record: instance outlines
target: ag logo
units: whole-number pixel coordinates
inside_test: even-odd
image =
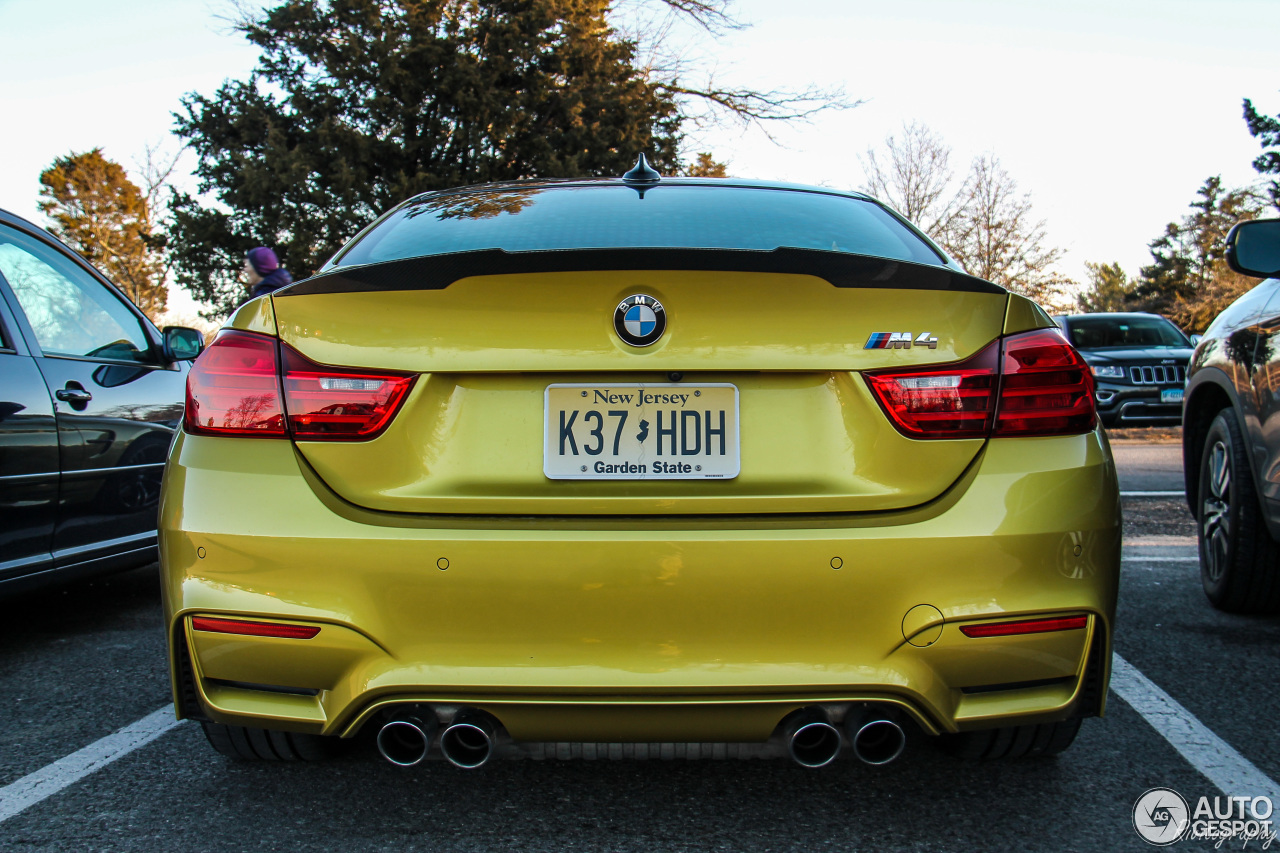
[[[649,295],[638,294],[625,298],[614,311],[614,327],[618,335],[624,342],[637,347],[649,346],[659,340],[666,328],[666,317],[664,308],[659,301]]]
[[[1159,846],[1166,846],[1180,839],[1185,833],[1189,824],[1189,811],[1186,801],[1175,790],[1159,787],[1148,790],[1135,802],[1133,810],[1133,825],[1140,836],[1148,843]]]

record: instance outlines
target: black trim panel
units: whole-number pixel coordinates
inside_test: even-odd
[[[297,282],[272,294],[277,298],[309,294],[443,289],[458,280],[472,276],[571,271],[684,270],[798,274],[817,276],[840,288],[878,288],[1006,294],[1004,287],[946,268],[846,253],[783,247],[769,251],[713,249],[628,248],[624,249],[585,249],[521,252],[492,249],[427,256],[338,269]]]
[[[1076,676],[1063,676],[1053,678],[967,687],[960,688],[963,694],[970,695],[1027,689],[1063,684],[1075,681]]]
[[[320,693],[318,689],[259,684],[206,677],[204,681],[217,685],[238,689],[272,693],[278,693],[311,697],[315,697]]]
[[[112,559],[117,556],[125,556],[149,550],[158,554],[158,532],[153,530],[112,539],[99,541],[54,551],[53,556],[56,564],[60,567],[69,567],[74,564],[84,562],[93,562],[100,559]]]

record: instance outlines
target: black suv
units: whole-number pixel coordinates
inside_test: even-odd
[[[1267,278],[1228,307],[1213,321],[1195,352],[1189,373],[1183,424],[1184,473],[1187,499],[1197,521],[1202,584],[1212,604],[1226,612],[1280,613],[1280,451],[1280,278],[1280,220],[1258,220],[1239,224],[1228,234],[1226,257],[1231,268],[1243,274]]]
[[[1096,401],[1099,418],[1107,426],[1178,425],[1181,421],[1184,387],[1194,344],[1178,327],[1160,315],[1144,313],[1095,313],[1076,315],[1058,315],[1054,319],[1090,366],[1096,379]]]

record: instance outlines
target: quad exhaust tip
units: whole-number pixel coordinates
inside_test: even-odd
[[[790,725],[785,739],[789,756],[799,765],[810,768],[816,768],[828,765],[838,757],[842,744],[840,731],[826,719],[824,715],[814,713],[801,715]]]
[[[837,759],[846,736],[856,757],[867,764],[879,766],[888,764],[899,758],[905,748],[906,736],[900,724],[885,712],[870,709],[852,712],[843,722],[844,734],[831,721],[823,710],[817,708],[799,712],[786,728],[784,738],[788,754],[798,765],[811,768],[824,767]]]
[[[398,766],[405,767],[415,766],[425,759],[429,752],[432,739],[438,726],[434,714],[429,711],[425,713],[412,711],[399,714],[383,725],[377,734],[377,746],[380,753],[386,760]]]
[[[415,766],[427,758],[438,727],[434,711],[428,708],[402,711],[386,722],[377,733],[377,749],[386,760],[400,767]],[[479,769],[493,758],[497,744],[498,723],[487,714],[470,710],[461,714],[441,733],[439,741],[442,756],[454,766],[464,769]],[[889,764],[900,756],[905,748],[906,735],[899,723],[879,711],[864,711],[847,716],[843,728],[856,757],[865,763],[876,766]],[[784,738],[788,754],[799,766],[814,768],[828,766],[839,756],[843,742],[841,731],[819,710],[799,713],[787,727]]]
[[[900,725],[892,719],[874,712],[851,716],[845,723],[846,732],[856,756],[862,761],[871,765],[886,765],[897,759],[905,749],[906,737]]]
[[[496,743],[496,726],[487,716],[479,714],[468,714],[460,716],[441,733],[440,746],[443,757],[455,766],[464,769],[476,769],[485,765],[493,756]]]

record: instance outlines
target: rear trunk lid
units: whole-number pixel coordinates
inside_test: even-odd
[[[935,498],[956,481],[982,448],[983,439],[913,441],[895,430],[860,374],[867,370],[954,362],[973,356],[1002,333],[1008,296],[997,288],[919,289],[885,286],[838,287],[816,274],[629,269],[475,275],[438,288],[393,287],[333,292],[304,286],[274,297],[278,333],[284,342],[317,363],[420,373],[402,409],[383,434],[369,441],[297,441],[297,450],[323,481],[344,499],[362,507],[396,512],[501,515],[649,515],[883,511],[915,506]],[[657,299],[665,310],[667,331],[651,346],[631,346],[615,332],[614,314],[621,301],[638,294]],[[682,453],[697,443],[707,470],[683,471]],[[643,452],[610,471],[613,448],[629,444]],[[893,334],[920,344],[901,348],[877,347]],[[732,456],[709,462],[704,447]]]

